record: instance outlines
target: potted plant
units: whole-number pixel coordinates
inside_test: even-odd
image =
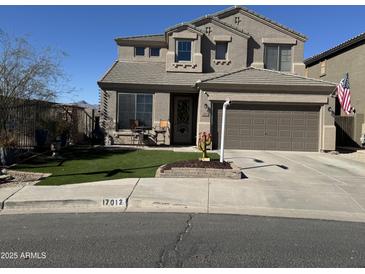
[[[0,135],[0,158],[1,164],[2,166],[6,166],[13,162],[15,156],[16,140],[14,136],[10,134],[2,134],[4,135]]]

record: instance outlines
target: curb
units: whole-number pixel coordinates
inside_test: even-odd
[[[29,201],[6,201],[0,215],[11,214],[44,213],[71,213],[94,212],[104,212],[135,213],[139,212],[150,213],[154,213],[158,212],[165,213],[185,213],[216,214],[233,215],[254,216],[303,219],[330,220],[335,221],[356,222],[365,223],[365,213],[357,212],[344,212],[332,211],[287,209],[281,208],[270,208],[248,207],[237,208],[233,207],[222,208],[215,206],[210,206],[209,209],[200,205],[192,204],[179,204],[171,202],[161,202],[152,200],[136,199],[130,199],[126,198],[126,202],[123,206],[113,207],[103,206],[101,202],[95,199],[81,199],[59,200]]]

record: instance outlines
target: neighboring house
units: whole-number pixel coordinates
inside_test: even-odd
[[[361,145],[361,138],[365,133],[365,119],[364,121],[365,108],[365,32],[330,49],[309,58],[304,61],[306,65],[306,74],[310,77],[326,80],[338,83],[344,77],[345,73],[349,73],[351,97],[352,106],[356,109],[355,114],[348,116],[343,112],[337,100],[335,113],[340,117],[336,117],[337,137],[337,144],[342,146],[351,145]]]
[[[135,118],[142,125],[153,128],[157,127],[161,120],[169,120],[169,133],[164,142],[168,145],[192,145],[196,143],[199,132],[206,131],[213,134],[213,149],[220,145],[221,118],[222,104],[228,97],[233,101],[227,112],[226,135],[225,142],[226,148],[238,149],[287,150],[316,151],[335,149],[335,133],[334,118],[328,109],[334,106],[334,99],[329,96],[335,87],[333,83],[304,77],[305,67],[303,60],[304,43],[307,39],[304,35],[241,7],[233,7],[226,10],[168,28],[164,34],[128,37],[115,39],[118,47],[118,59],[100,80],[98,84],[101,89],[101,108],[102,124],[115,143],[130,143],[131,123]]]

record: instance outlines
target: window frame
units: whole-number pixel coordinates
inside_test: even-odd
[[[150,113],[151,117],[151,121],[149,121],[150,124],[146,126],[149,127],[149,125],[152,129],[153,123],[153,110],[154,110],[153,106],[154,98],[153,93],[143,93],[123,92],[118,92],[117,95],[118,96],[117,101],[117,130],[130,130],[130,126],[129,124],[125,127],[121,127],[120,124],[120,95],[127,95],[131,96],[131,94],[134,98],[134,108],[133,112],[134,112],[132,116],[135,116],[132,118],[136,120],[140,120],[142,119],[137,119],[138,113],[148,113],[150,112],[142,111],[144,112],[138,111],[137,107],[138,103],[138,96],[151,96],[151,109]],[[146,103],[143,104],[146,105]]]
[[[181,63],[182,62],[192,62],[193,56],[193,41],[188,39],[176,39],[175,44],[175,62]],[[190,60],[179,60],[179,42],[189,42],[190,44]]]
[[[141,56],[139,57],[145,56],[145,51],[146,47],[145,47],[137,46],[139,47],[134,47],[134,52],[135,56]],[[137,49],[143,49],[143,55],[137,54]]]
[[[216,41],[215,58],[215,60],[220,61],[224,61],[228,60],[228,42],[226,41]],[[225,52],[223,60],[222,58],[218,58],[217,54],[218,52],[218,45],[225,45]]]
[[[327,66],[326,63],[326,58],[324,61],[323,59],[320,63],[320,77],[322,77],[326,75]]]
[[[160,54],[161,48],[159,47],[150,47],[149,54],[150,52],[150,57],[160,57],[160,56],[161,52]],[[158,55],[152,55],[152,50],[158,50]]]
[[[276,47],[277,55],[277,60],[276,69],[273,70],[284,72],[292,72],[293,58],[292,51],[293,45],[289,44],[265,44],[264,51],[264,68],[268,70],[267,65],[268,51],[268,47]],[[285,47],[290,49],[290,69],[288,70],[282,70],[282,54],[281,50]]]

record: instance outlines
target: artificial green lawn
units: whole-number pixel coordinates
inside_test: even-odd
[[[108,151],[100,149],[89,148],[87,149],[67,149],[61,153],[62,159],[55,160],[45,156],[40,156],[20,165],[16,166],[16,170],[26,171],[48,173],[52,173],[51,176],[39,182],[38,185],[60,185],[124,178],[154,177],[158,167],[164,164],[184,160],[196,159],[201,157],[201,153],[187,152],[177,152],[162,150],[138,150]],[[208,155],[215,159],[219,157],[217,154],[212,153]]]

